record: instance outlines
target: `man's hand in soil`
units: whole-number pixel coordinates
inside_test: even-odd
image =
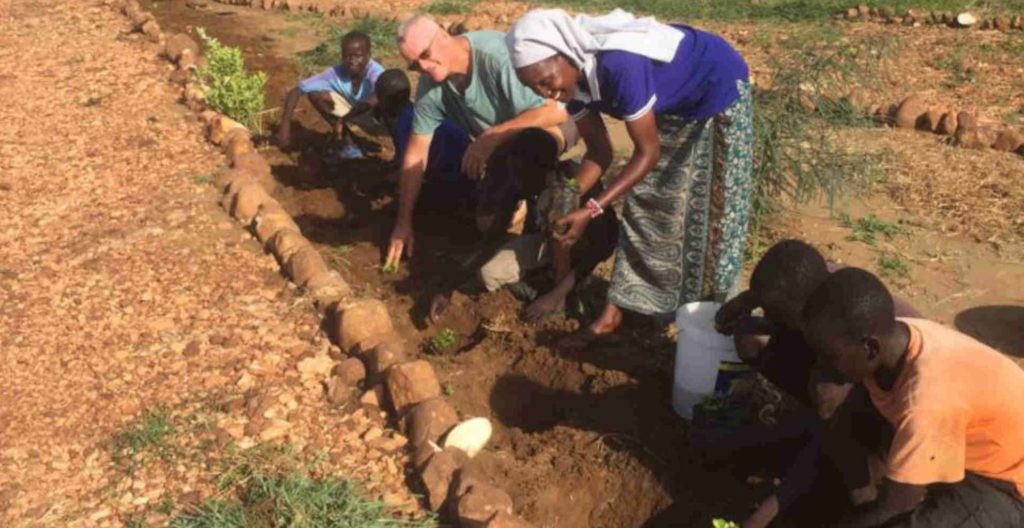
[[[524,313],[524,319],[530,323],[536,323],[553,314],[564,310],[565,306],[565,296],[559,294],[559,292],[552,291],[534,300],[526,309]]]
[[[429,317],[432,323],[438,323],[441,319],[451,303],[451,292],[448,293],[438,294],[434,296],[431,302],[429,310]]]
[[[391,235],[387,257],[384,266],[389,267],[397,266],[401,261],[403,250],[408,257],[413,257],[414,237],[412,226],[404,222],[400,222],[395,227]]]

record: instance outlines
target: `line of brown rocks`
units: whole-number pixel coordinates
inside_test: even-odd
[[[109,5],[128,17],[134,31],[143,32],[151,42],[163,44],[162,56],[177,66],[171,80],[183,85],[183,102],[200,115],[210,142],[222,148],[230,166],[216,176],[214,183],[222,192],[218,202],[234,218],[253,233],[267,251],[274,255],[285,275],[308,294],[324,318],[330,339],[343,353],[338,357],[308,357],[295,366],[303,374],[322,375],[323,395],[332,403],[346,401],[353,391],[363,390],[359,403],[388,411],[407,436],[364,435],[364,442],[388,443],[387,448],[410,450],[411,462],[426,491],[429,508],[457,520],[460,527],[515,528],[531,526],[513,512],[513,502],[508,493],[487,481],[475,467],[469,454],[455,447],[440,448],[446,435],[459,423],[458,413],[443,398],[440,383],[430,362],[410,359],[410,348],[396,332],[386,307],[380,300],[356,297],[344,278],[329,267],[285,209],[265,190],[273,185],[270,165],[255,149],[250,131],[237,122],[206,108],[200,87],[192,81],[191,70],[201,63],[200,48],[187,34],[164,35],[152,14],[143,11],[136,0],[108,0]],[[264,430],[253,435],[266,442],[282,437]],[[290,4],[264,0],[261,5]]]
[[[875,107],[872,112],[875,118],[885,122],[897,128],[913,129],[952,137],[958,145],[966,148],[979,149],[991,148],[1005,152],[1014,152],[1024,157],[1024,133],[1013,127],[995,127],[981,124],[974,113],[962,110],[958,111],[928,106],[921,96],[911,95],[887,109]]]
[[[870,7],[864,3],[836,14],[837,19],[852,21],[869,21],[879,23],[913,26],[931,25],[955,28],[972,28],[976,27],[985,30],[995,30],[1006,32],[1024,29],[1024,15],[996,15],[982,18],[972,12],[960,12],[933,10],[928,10],[920,8],[912,8],[899,11],[891,7]]]

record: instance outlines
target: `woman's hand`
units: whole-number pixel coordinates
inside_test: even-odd
[[[553,237],[561,244],[566,247],[570,247],[578,241],[582,236],[591,219],[590,212],[586,209],[579,209],[555,222]]]

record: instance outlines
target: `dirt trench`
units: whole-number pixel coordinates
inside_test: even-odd
[[[317,153],[328,131],[312,109],[300,104],[292,134],[301,152],[285,153],[268,146],[260,150],[272,165],[278,186],[272,193],[295,218],[305,234],[358,292],[385,300],[401,334],[435,365],[450,400],[463,416],[487,416],[495,425],[495,435],[488,449],[475,460],[479,469],[512,494],[518,512],[538,526],[565,527],[710,526],[711,516],[740,515],[750,503],[752,492],[733,475],[704,472],[688,449],[686,427],[670,408],[672,341],[651,321],[637,321],[621,342],[577,355],[562,354],[548,344],[578,324],[560,317],[538,328],[525,325],[516,317],[523,306],[505,292],[457,300],[446,321],[436,326],[425,323],[425,307],[432,295],[462,279],[454,270],[475,248],[476,234],[465,220],[426,200],[417,216],[417,254],[394,275],[380,273],[380,254],[394,217],[393,187],[383,182],[391,159],[387,140],[380,156],[329,168],[321,164]],[[276,106],[298,78],[295,53],[316,46],[318,39],[292,31],[277,31],[293,23],[284,14],[211,3],[204,10],[190,9],[181,1],[147,3],[166,31],[187,31],[199,25],[226,44],[244,49],[250,67],[268,73],[268,107]],[[430,340],[442,327],[455,331],[457,344],[439,352],[430,348]]]

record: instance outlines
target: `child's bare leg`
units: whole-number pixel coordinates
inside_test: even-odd
[[[742,528],[765,528],[778,516],[780,507],[778,497],[772,494],[764,501],[760,503],[756,509],[742,524]]]

